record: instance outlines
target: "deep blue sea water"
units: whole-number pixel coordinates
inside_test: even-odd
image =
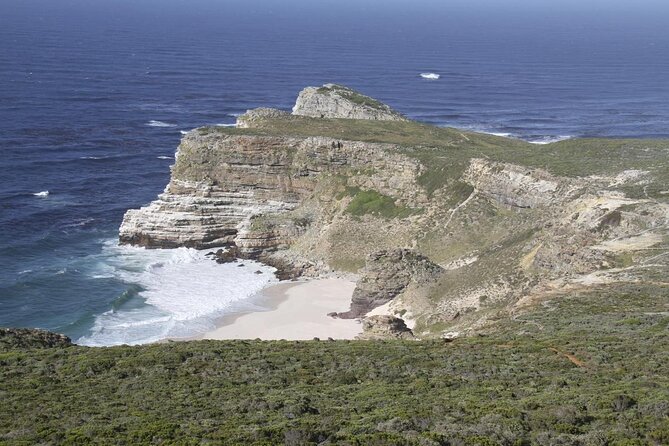
[[[253,275],[256,264],[246,269],[248,287],[226,282],[231,273],[202,259],[201,254],[187,250],[156,252],[116,247],[117,230],[125,210],[147,204],[165,187],[181,131],[205,124],[233,123],[236,115],[259,105],[289,109],[301,87],[332,82],[345,84],[385,101],[412,118],[426,122],[504,134],[539,142],[575,136],[669,137],[669,15],[662,2],[576,2],[482,1],[308,1],[124,0],[90,1],[2,0],[0,12],[0,326],[40,327],[58,331],[91,344],[150,341],[166,335],[187,335],[210,327],[212,319],[231,309],[234,302],[262,287],[271,274]],[[421,79],[421,72],[440,73],[439,81]],[[550,150],[550,146],[537,145],[537,150]]]

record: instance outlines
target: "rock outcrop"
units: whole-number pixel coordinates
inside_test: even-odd
[[[290,114],[285,111],[277,109],[261,107],[255,109],[249,110],[244,114],[238,117],[236,121],[236,127],[241,128],[250,128],[254,126],[254,124],[265,119],[270,119],[281,118]]]
[[[572,197],[584,187],[584,182],[574,179],[556,177],[541,169],[531,169],[521,166],[506,163],[502,163],[481,159],[472,159],[463,177],[468,182],[481,194],[506,205],[521,208],[534,208],[556,204]]]
[[[405,117],[388,106],[370,97],[361,94],[349,88],[334,84],[326,84],[321,87],[308,87],[300,92],[292,112],[295,115],[319,118],[336,118],[377,120],[406,121]]]
[[[45,330],[33,329],[7,328],[0,328],[0,350],[15,349],[49,348],[62,347],[67,347],[72,345],[70,338],[64,335],[51,332]]]
[[[363,319],[363,333],[356,338],[363,340],[388,339],[414,339],[414,335],[402,319],[394,316],[386,315],[375,315]]]
[[[392,250],[384,250],[371,254],[367,259],[365,268],[361,272],[361,276],[356,285],[353,295],[350,310],[337,315],[342,318],[355,318],[363,316],[369,311],[390,301],[402,293],[411,283],[422,284],[433,282],[444,270],[439,266],[433,263],[426,257],[410,249],[396,249]]]

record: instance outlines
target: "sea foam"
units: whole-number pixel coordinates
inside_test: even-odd
[[[244,300],[254,295],[269,284],[277,281],[273,274],[274,269],[256,262],[219,264],[206,256],[206,252],[187,248],[149,250],[142,248],[126,246],[115,246],[115,241],[105,244],[105,259],[92,274],[99,277],[112,276],[127,284],[128,290],[110,305],[111,309],[97,316],[90,333],[76,341],[80,344],[94,346],[149,343],[168,338],[179,338],[197,336],[215,327],[215,320],[231,312],[245,308]]]
[[[163,128],[172,127],[176,127],[176,124],[167,123],[162,121],[155,120],[151,120],[145,125],[152,127],[165,127]]]
[[[33,194],[34,196],[42,198],[48,197],[50,193],[49,192],[48,190],[44,190],[46,191],[42,191],[34,193]]]
[[[529,139],[528,142],[534,144],[544,145],[566,140],[573,138],[573,136],[565,135],[561,135],[559,136],[546,136],[534,139]]]
[[[423,79],[432,80],[436,80],[440,78],[440,74],[434,73],[421,73],[420,75]]]

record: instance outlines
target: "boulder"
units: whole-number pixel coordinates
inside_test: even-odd
[[[389,315],[375,315],[363,319],[363,333],[357,337],[362,340],[383,339],[414,339],[414,335],[401,318]]]

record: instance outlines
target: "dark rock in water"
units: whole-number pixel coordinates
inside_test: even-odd
[[[410,249],[395,249],[378,251],[368,256],[365,267],[361,272],[361,278],[357,283],[353,295],[350,310],[337,315],[342,318],[356,318],[364,315],[371,310],[392,300],[405,290],[410,283],[426,283],[436,279],[444,270],[439,266],[433,263],[426,257]]]
[[[253,273],[257,275],[263,274],[263,272],[259,270],[257,270]]]
[[[246,264],[240,263],[236,266],[239,267],[244,267],[245,265]]]
[[[405,339],[413,339],[414,335],[402,319],[394,316],[386,315],[376,315],[363,319],[363,333],[357,337],[360,339],[386,339],[390,338]]]
[[[232,245],[226,250],[220,249],[215,252],[216,262],[220,264],[229,263],[236,261],[240,256],[239,250],[236,246]]]
[[[338,313],[336,312],[331,312],[326,315],[333,318],[338,318]]]
[[[0,350],[17,349],[49,348],[62,347],[67,347],[72,345],[71,339],[64,335],[51,332],[45,330],[33,329],[7,328],[0,328]]]

